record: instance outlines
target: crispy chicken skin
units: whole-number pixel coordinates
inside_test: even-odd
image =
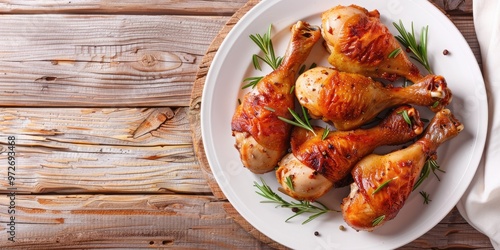
[[[392,81],[400,77],[404,77],[414,82],[418,81],[422,77],[417,67],[411,63],[405,53],[400,53],[392,59],[388,57],[395,49],[403,49],[385,25],[380,22],[380,15],[377,10],[369,11],[364,8],[354,5],[349,6],[337,6],[325,11],[322,15],[322,35],[326,42],[326,46],[330,53],[328,60],[330,64],[341,71],[357,73],[367,76],[379,78],[384,78]]]
[[[299,76],[296,82],[295,92],[300,104],[308,109],[310,115],[314,118],[321,118],[326,121],[332,122],[338,130],[349,130],[354,129],[370,121],[387,108],[403,104],[411,104],[423,106],[427,106],[435,112],[445,107],[451,102],[452,94],[443,76],[429,75],[406,87],[385,86],[369,77],[351,73],[341,72],[332,68],[316,67],[305,72]]]
[[[282,190],[290,196],[299,200],[316,200],[324,194],[336,183],[348,176],[353,166],[363,157],[373,152],[376,147],[384,145],[395,145],[404,143],[414,138],[423,132],[423,124],[416,109],[408,105],[404,105],[393,110],[384,120],[374,127],[367,129],[360,129],[349,131],[333,131],[322,141],[323,128],[315,127],[315,133],[297,127],[293,129],[291,143],[292,153],[284,158],[279,164],[276,174],[277,180],[282,185]],[[411,126],[406,122],[401,114],[405,110],[413,122]],[[293,189],[286,184],[286,178],[290,178],[293,184]]]
[[[292,119],[288,109],[294,109],[294,97],[290,91],[295,82],[299,68],[308,56],[313,46],[321,37],[320,27],[312,26],[305,22],[299,21],[291,27],[291,38],[282,63],[278,68],[263,78],[252,91],[248,93],[242,98],[242,102],[237,108],[232,118],[231,127],[236,140],[235,146],[239,152],[243,165],[255,173],[264,173],[273,170],[279,161],[284,155],[289,147],[289,140],[291,125],[279,120],[278,116]]]
[[[437,113],[426,129],[421,138],[411,145],[406,148],[384,155],[378,155],[372,154],[364,158],[353,167],[352,174],[355,182],[351,184],[351,191],[349,196],[344,199],[341,207],[344,219],[350,226],[357,230],[362,230],[371,231],[387,222],[396,216],[405,203],[413,188],[427,159],[429,158],[433,159],[437,158],[436,152],[438,147],[446,141],[456,136],[464,127],[453,115],[448,109],[444,109]],[[384,219],[379,223],[374,226],[374,220],[379,217]],[[374,191],[386,182],[387,184],[374,193]]]

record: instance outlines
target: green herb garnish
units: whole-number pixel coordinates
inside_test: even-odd
[[[251,35],[249,36],[252,41],[259,47],[264,54],[264,56],[262,56],[255,54],[252,57],[252,63],[255,69],[262,71],[261,64],[260,66],[260,61],[262,61],[269,65],[273,70],[277,69],[281,63],[284,57],[276,56],[275,54],[272,41],[271,36],[272,25],[270,25],[266,34],[261,35],[259,34]],[[264,77],[259,76],[257,77],[249,77],[244,79],[243,81],[248,83],[243,86],[242,89],[250,87],[254,88],[259,81]]]
[[[291,176],[287,176],[285,179],[285,182],[289,189],[293,191],[294,191],[294,187],[292,177],[293,179],[293,175],[289,175]]]
[[[263,77],[262,76],[260,77],[250,77],[246,78],[242,81],[247,82],[249,82],[243,86],[242,89],[244,89],[250,87],[254,88],[257,84]]]
[[[260,35],[261,34],[250,35],[250,39],[261,49],[264,54],[264,57],[260,56],[261,55],[254,54],[252,60],[255,69],[261,70],[259,59],[263,61],[267,64],[274,70],[278,68],[282,61],[283,57],[276,56],[274,50],[271,38],[272,25],[270,25],[266,34]]]
[[[401,50],[401,48],[397,48],[391,52],[388,56],[388,58],[394,58],[398,55],[400,54]]]
[[[313,213],[301,224],[305,224],[320,216],[329,212],[335,211],[337,212],[339,211],[329,209],[321,203],[316,201],[319,206],[314,205],[308,201],[292,201],[290,202],[286,201],[278,195],[261,179],[262,185],[260,185],[256,182],[254,182],[254,186],[259,190],[256,193],[267,199],[265,201],[261,201],[261,203],[274,203],[278,205],[277,207],[290,208],[296,213],[285,220],[287,222],[293,218],[301,214],[308,213]]]
[[[376,218],[372,221],[372,226],[376,226],[380,224],[380,223],[384,221],[385,217],[385,215],[382,215]]]
[[[435,101],[431,107],[434,108],[438,107],[439,103],[440,105],[439,101],[436,101],[436,103]]]
[[[275,112],[275,109],[268,106],[264,106],[264,109],[269,110],[267,111]]]
[[[294,118],[295,120],[293,121],[283,117],[279,116],[277,118],[285,122],[305,129],[311,132],[315,135],[317,134],[315,132],[309,121],[309,117],[308,117],[306,109],[302,106],[301,106],[303,113],[304,118],[303,119],[293,110],[289,108],[288,109],[291,114]]]
[[[330,132],[330,131],[329,127],[326,126],[323,132],[322,137],[321,139],[324,140],[326,139]]]
[[[420,43],[417,43],[414,30],[413,21],[411,25],[411,33],[407,31],[400,19],[399,25],[394,21],[393,24],[398,31],[399,35],[395,37],[399,42],[409,49],[414,54],[411,57],[423,65],[430,74],[433,74],[428,61],[427,52],[427,44],[428,30],[428,26],[423,27],[420,38]]]
[[[378,192],[388,185],[394,178],[393,179],[389,179],[384,182],[372,192],[372,195],[376,194]]]
[[[424,199],[424,204],[429,204],[429,202],[433,201],[428,197],[430,197],[429,194],[424,191],[420,191],[419,193],[421,194]]]
[[[411,127],[412,123],[412,122],[408,114],[407,110],[403,110],[403,111],[398,112],[398,114],[401,114],[406,123],[408,123]]]
[[[414,191],[428,176],[429,177],[431,170],[438,180],[439,182],[440,180],[440,179],[438,175],[437,175],[435,171],[437,170],[438,171],[445,173],[445,171],[441,169],[440,168],[440,167],[435,160],[431,159],[428,159],[425,163],[423,168],[420,174],[419,178],[416,182],[413,188]]]

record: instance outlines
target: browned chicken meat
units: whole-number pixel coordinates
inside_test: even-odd
[[[291,125],[279,120],[278,116],[292,119],[288,109],[294,109],[294,97],[290,91],[296,79],[299,68],[308,56],[313,46],[321,36],[319,27],[313,26],[299,20],[291,29],[292,36],[283,60],[280,66],[261,80],[252,91],[245,95],[232,118],[231,127],[236,140],[235,146],[239,152],[243,165],[255,173],[264,173],[272,170],[287,151],[289,144]]]
[[[353,166],[363,157],[373,152],[376,147],[384,145],[395,145],[405,143],[423,132],[423,124],[416,109],[408,105],[404,105],[394,110],[383,120],[377,125],[368,129],[360,129],[349,131],[332,131],[323,141],[322,137],[323,128],[316,127],[314,133],[298,127],[293,129],[291,142],[292,152],[283,158],[276,172],[277,181],[282,185],[282,191],[290,196],[299,200],[316,200],[324,194],[337,182],[347,177]],[[411,125],[406,122],[401,113],[406,112],[412,121]]]
[[[414,186],[427,159],[436,159],[436,149],[444,142],[454,137],[463,129],[462,125],[447,108],[437,113],[426,129],[421,138],[407,148],[395,151],[386,155],[369,155],[356,164],[352,171],[352,175],[355,181],[351,186],[350,195],[343,200],[342,209],[344,219],[353,229],[371,231],[375,228],[394,218],[403,206]]]
[[[428,106],[435,112],[443,108],[451,102],[452,94],[443,76],[429,75],[417,81],[412,85],[404,87],[385,86],[369,77],[357,74],[341,72],[331,68],[317,67],[304,72],[296,81],[295,93],[301,105],[308,109],[310,115],[314,118],[321,118],[326,121],[331,121],[338,130],[351,130],[369,122],[385,109],[403,104],[410,104]]]
[[[384,78],[390,80],[394,80],[400,76],[415,82],[421,78],[418,68],[413,64],[409,60],[405,53],[400,53],[393,57],[389,58],[390,53],[397,49],[402,50],[401,46],[387,28],[380,20],[380,13],[376,10],[368,11],[364,8],[354,5],[349,6],[337,6],[328,10],[322,14],[322,34],[326,42],[327,48],[330,53],[328,60],[330,64],[341,71],[356,73],[372,77]]]

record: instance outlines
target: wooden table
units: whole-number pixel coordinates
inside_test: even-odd
[[[168,248],[267,249],[280,246],[259,233],[242,221],[221,194],[212,192],[210,177],[193,150],[199,147],[199,135],[192,134],[191,125],[199,112],[199,100],[191,97],[194,82],[203,75],[203,67],[196,75],[209,46],[221,29],[235,22],[234,18],[226,25],[232,15],[245,5],[248,0],[215,0],[211,1],[187,0],[144,1],[136,0],[114,1],[97,0],[37,1],[8,0],[0,3],[0,147],[1,184],[0,211],[0,248],[10,249],[43,248]],[[489,240],[466,223],[455,208],[431,231],[403,248],[407,249],[492,248]],[[472,1],[434,0],[447,13],[464,35],[479,60],[479,50],[472,24]],[[8,152],[15,152],[15,170],[10,173],[15,179],[8,180]]]

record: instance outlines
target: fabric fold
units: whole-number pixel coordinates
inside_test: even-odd
[[[477,171],[469,187],[457,205],[459,211],[464,218],[475,228],[489,237],[495,249],[500,249],[500,112],[500,10],[500,1],[496,0],[473,0],[473,7],[474,25],[481,52],[482,60],[482,71],[485,82],[486,91],[488,96],[489,122],[488,127],[488,136],[482,158]]]

